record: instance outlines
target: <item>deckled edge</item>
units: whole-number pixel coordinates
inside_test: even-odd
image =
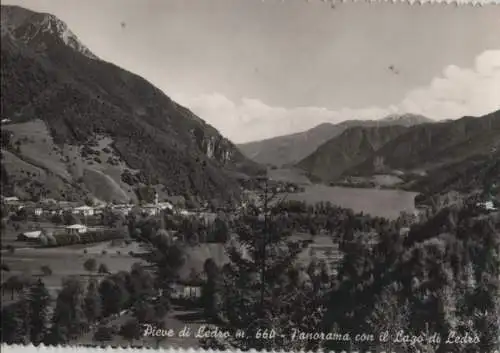
[[[500,5],[500,0],[303,0],[304,2],[313,3],[315,2],[320,3],[328,3],[333,5],[350,2],[356,2],[379,3],[398,3],[414,5],[439,5],[462,6],[473,6],[496,5]],[[263,2],[269,1],[269,2],[278,0],[260,0]],[[288,0],[280,0],[283,2],[290,1]]]
[[[71,345],[49,346],[42,345],[36,346],[29,344],[25,345],[17,344],[10,345],[6,344],[0,344],[0,352],[19,353],[43,352],[52,353],[67,352],[72,351],[80,353],[93,353],[111,350],[115,353],[133,351],[139,353],[153,350],[157,351],[177,353],[209,353],[228,352],[226,351],[198,348],[180,348],[176,347],[160,348],[143,347],[139,348],[135,347],[111,346],[93,346]],[[351,2],[382,3],[399,3],[413,5],[438,5],[471,6],[500,5],[500,0],[302,0],[305,2],[312,3],[316,2],[328,3],[333,5]],[[247,351],[233,350],[229,352],[242,353],[260,353],[265,351],[260,351],[253,349]],[[341,351],[338,353],[379,353],[371,351],[354,351],[350,352],[346,351]],[[319,350],[314,353],[337,353],[333,351],[327,352]],[[500,353],[500,349],[497,349],[490,353]],[[284,352],[286,351],[271,351],[274,353]],[[277,0],[260,0],[263,2]],[[302,353],[309,353],[305,351],[299,351]],[[280,0],[285,3],[288,0]]]
[[[133,351],[139,353],[153,350],[157,351],[177,353],[209,353],[226,352],[222,351],[209,349],[203,349],[191,348],[187,349],[177,348],[161,348],[157,349],[151,348],[140,348],[108,347],[94,347],[96,348],[77,346],[46,346],[42,345],[38,346],[28,345],[6,345],[4,344],[0,346],[1,352],[18,353],[38,353],[42,352],[53,353],[71,352],[86,353],[86,352],[93,353],[111,350],[115,353],[122,352],[128,352]],[[356,350],[351,352],[345,351],[340,351],[337,353],[378,353],[380,352],[368,351],[358,351]],[[231,352],[240,353],[260,353],[256,350],[252,349],[247,351],[235,350],[231,350]],[[500,349],[498,349],[489,353],[500,353]],[[316,353],[327,353],[321,350]],[[285,351],[272,351],[274,353],[283,352]],[[308,352],[302,351],[300,353],[306,353]],[[336,353],[331,351],[328,353]]]

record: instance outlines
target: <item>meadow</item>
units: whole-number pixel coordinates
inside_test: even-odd
[[[12,276],[27,276],[38,277],[42,279],[53,298],[57,296],[58,291],[61,287],[63,279],[68,277],[75,276],[79,277],[83,280],[88,280],[91,276],[99,278],[103,276],[97,274],[97,272],[91,273],[85,270],[83,266],[84,262],[91,258],[95,259],[97,263],[98,268],[100,264],[104,264],[111,273],[117,272],[122,270],[129,271],[134,263],[140,262],[140,259],[129,254],[130,250],[137,254],[141,249],[135,244],[118,246],[113,246],[110,242],[94,245],[90,245],[85,247],[81,245],[53,248],[17,248],[13,253],[2,249],[2,263],[7,265],[11,271],[2,273],[2,283]],[[11,291],[5,291],[2,295],[2,306],[12,302]],[[49,275],[44,275],[41,270],[42,266],[48,266],[53,272]],[[16,295],[13,300],[17,300]]]

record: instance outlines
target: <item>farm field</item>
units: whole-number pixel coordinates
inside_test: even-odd
[[[2,272],[2,283],[11,276],[40,276],[47,287],[53,298],[57,295],[57,291],[61,288],[63,278],[73,276],[77,276],[85,279],[89,279],[89,272],[84,270],[83,264],[87,259],[94,258],[98,265],[105,264],[111,273],[123,270],[129,270],[133,264],[141,261],[139,258],[129,255],[129,251],[139,252],[140,250],[136,244],[132,244],[128,246],[111,246],[111,242],[83,247],[79,245],[64,247],[38,249],[32,248],[17,248],[14,254],[4,250],[2,252],[2,263],[8,265],[10,272]],[[2,305],[5,305],[12,301],[10,292],[6,292],[2,294]],[[41,266],[48,266],[52,271],[52,275],[41,276]],[[105,250],[105,255],[101,252]],[[87,251],[86,255],[83,250]]]
[[[411,212],[415,210],[414,200],[417,193],[397,190],[337,187],[332,187],[316,184],[307,186],[304,192],[287,194],[287,200],[305,201],[307,203],[330,202],[334,205],[352,209],[356,212],[362,212],[367,213],[373,216],[385,217],[390,219],[394,219],[398,217],[402,211]]]

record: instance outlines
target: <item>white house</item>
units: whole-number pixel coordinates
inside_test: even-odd
[[[142,207],[142,211],[146,213],[147,215],[152,216],[156,216],[160,214],[161,210],[161,208],[157,205],[151,204],[147,204]]]
[[[111,208],[113,212],[126,216],[130,213],[133,207],[125,204],[121,204],[117,205],[113,205]]]
[[[491,201],[481,202],[478,205],[478,206],[483,207],[485,210],[490,211],[495,211],[497,209],[494,204],[493,201],[489,200]]]
[[[173,205],[171,203],[167,202],[161,202],[156,205],[162,210],[167,209],[173,210]]]
[[[173,290],[172,297],[176,299],[189,299],[200,298],[201,296],[201,288],[200,286],[196,286],[186,285],[177,284],[173,286]]]
[[[2,200],[4,203],[15,203],[19,202],[19,198],[14,196],[10,197],[3,197]]]
[[[179,211],[178,209],[178,213],[183,216],[190,216],[194,214],[194,213],[184,209],[180,209]]]
[[[95,212],[95,209],[92,207],[85,205],[83,206],[81,206],[73,208],[72,213],[74,214],[78,214],[84,216],[93,216]]]
[[[31,231],[25,232],[21,234],[18,236],[18,240],[23,241],[37,241],[39,240],[41,235],[42,235],[42,231],[40,230],[36,230],[38,231]]]
[[[106,204],[101,204],[97,206],[94,209],[94,213],[95,215],[102,214],[103,214],[104,210],[108,207]]]
[[[400,228],[400,233],[399,231],[400,236],[407,236],[409,234],[410,230],[410,228],[408,227],[404,227]]]
[[[68,233],[68,234],[75,235],[86,233],[88,230],[88,228],[84,225],[78,224],[74,224],[66,227],[65,228]]]

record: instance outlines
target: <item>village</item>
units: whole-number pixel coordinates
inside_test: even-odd
[[[149,203],[141,205],[125,204],[113,204],[99,203],[95,205],[89,205],[84,203],[64,201],[58,201],[51,199],[45,199],[38,202],[28,201],[22,201],[15,197],[2,197],[2,211],[6,213],[1,215],[4,221],[10,217],[14,219],[22,220],[29,224],[29,229],[17,235],[17,240],[35,243],[40,241],[41,237],[48,232],[52,234],[64,234],[73,235],[84,234],[90,231],[107,228],[104,225],[100,224],[104,213],[109,212],[118,217],[125,217],[133,210],[141,214],[151,216],[158,216],[164,210],[168,210],[174,213],[174,206],[168,202],[158,202],[157,197],[154,203]],[[185,215],[190,213],[182,209],[175,209],[175,211]],[[46,227],[36,226],[44,223]],[[53,226],[46,226],[53,222]],[[2,241],[6,240],[4,236]],[[59,224],[67,223],[63,225]]]

